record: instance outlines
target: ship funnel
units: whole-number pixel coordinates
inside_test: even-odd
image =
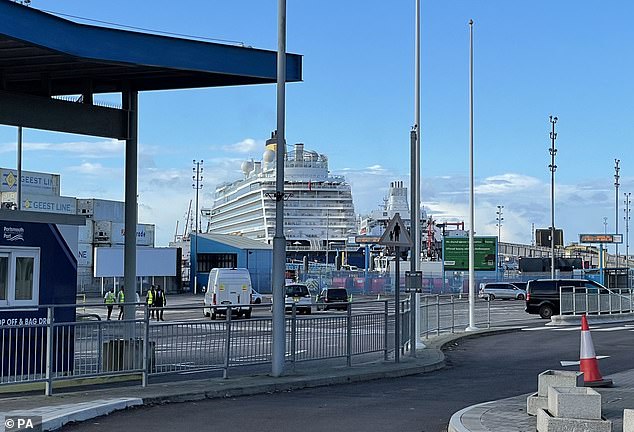
[[[267,150],[271,150],[275,152],[277,147],[277,133],[278,132],[274,131],[271,134],[271,138],[267,139],[265,145],[265,146]]]
[[[303,161],[304,149],[304,144],[302,143],[296,143],[294,147],[295,153],[295,161]]]

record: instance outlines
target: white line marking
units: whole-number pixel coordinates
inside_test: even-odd
[[[600,328],[592,331],[613,331],[624,330],[628,330],[629,328],[625,326],[619,326],[617,327]]]
[[[560,361],[561,366],[563,367],[579,365],[580,363],[580,361]],[[596,356],[597,360],[606,359],[604,358],[608,358],[611,356]]]

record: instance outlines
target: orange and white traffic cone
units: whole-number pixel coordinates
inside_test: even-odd
[[[612,386],[612,380],[608,379],[603,379],[600,372],[587,320],[586,315],[582,315],[581,324],[580,364],[580,370],[584,375],[584,386],[589,387],[605,387]]]

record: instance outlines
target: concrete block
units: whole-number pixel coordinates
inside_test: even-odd
[[[548,409],[548,398],[539,396],[537,392],[527,398],[527,413],[532,416],[536,416],[538,409]]]
[[[623,422],[623,432],[634,432],[634,409],[625,409],[624,411]]]
[[[548,412],[553,416],[557,418],[580,419],[601,420],[601,395],[591,388],[579,387],[550,387],[548,390]]]
[[[538,375],[538,396],[543,397],[548,397],[548,387],[583,387],[584,383],[583,378],[583,373],[575,371],[547,370]]]
[[[553,417],[549,412],[543,409],[539,409],[537,413],[537,432],[612,432],[612,422],[608,420],[577,419]]]

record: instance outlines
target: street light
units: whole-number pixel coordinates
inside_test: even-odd
[[[498,209],[496,213],[497,217],[496,218],[497,223],[496,225],[498,228],[498,242],[502,241],[501,240],[501,230],[502,222],[504,219],[502,216],[503,213],[502,210],[505,207],[502,205],[497,205],[497,209]]]
[[[624,216],[626,232],[626,267],[629,268],[629,229],[630,213],[630,209],[631,199],[630,201],[631,193],[624,193],[625,198],[624,202],[625,206],[624,210],[625,216]]]
[[[197,284],[198,262],[198,258],[197,254],[198,250],[198,233],[200,232],[198,219],[199,215],[198,209],[199,207],[199,190],[203,188],[202,182],[203,178],[202,174],[203,170],[202,163],[203,165],[203,160],[198,161],[194,159],[193,162],[194,165],[193,170],[194,174],[192,177],[193,182],[192,187],[196,190],[195,213],[195,230],[196,234],[195,239],[195,250],[194,259],[195,263],[194,274],[194,294],[198,293],[197,292]]]
[[[614,181],[615,189],[615,234],[619,235],[619,227],[618,222],[619,218],[618,211],[619,208],[618,203],[618,192],[620,184],[619,181],[620,175],[619,177],[620,166],[619,168],[620,160],[615,158],[615,176],[614,174],[615,182]],[[618,243],[615,243],[615,251],[616,267],[620,266],[619,265],[619,256]]]
[[[551,146],[549,150],[551,157],[551,163],[549,167],[551,171],[551,278],[555,279],[555,212],[554,208],[555,202],[555,173],[557,166],[555,163],[555,158],[557,151],[555,147],[555,141],[557,137],[557,133],[555,131],[555,124],[559,121],[557,117],[550,116],[549,118],[552,128],[551,133],[550,131]]]

